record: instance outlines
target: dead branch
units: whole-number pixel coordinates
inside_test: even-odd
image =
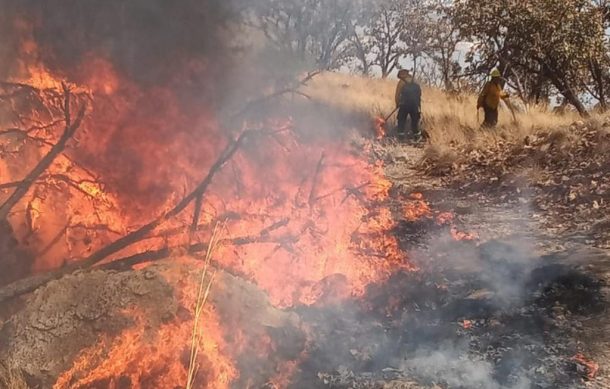
[[[39,90],[29,85],[21,83],[17,83],[2,81],[0,81],[0,87],[4,89],[11,89],[10,93],[0,94],[0,100],[8,100],[13,98],[21,93],[26,92],[34,92],[38,94]]]
[[[353,196],[364,204],[368,203],[364,195],[362,194],[361,189],[363,189],[372,184],[369,182],[366,183],[354,188],[350,187],[346,188],[346,194],[344,198],[341,203],[341,204],[345,203],[350,196]]]
[[[359,198],[361,198],[362,194],[360,190],[365,188],[372,184],[370,181],[362,184],[356,187],[349,186],[333,190],[323,195],[321,195],[315,198],[316,202],[333,196],[341,192],[345,192],[345,196],[341,203],[342,205],[350,196],[354,195]]]
[[[152,250],[140,253],[127,257],[115,260],[109,263],[101,265],[100,268],[104,269],[120,271],[130,270],[133,266],[144,263],[159,261],[171,257],[172,253],[181,252],[185,251],[184,246],[177,246],[175,247],[167,247],[157,250]],[[282,237],[274,239],[269,237],[270,232],[285,226],[289,223],[289,219],[283,219],[262,230],[260,234],[229,239],[220,240],[218,244],[225,245],[243,246],[245,245],[261,243],[275,243],[280,244],[289,240],[293,241],[297,238],[291,237]],[[206,243],[195,243],[186,246],[186,252],[191,255],[195,255],[207,251],[208,247]]]
[[[315,70],[308,73],[305,77],[289,86],[258,98],[250,101],[245,106],[232,116],[232,118],[238,118],[243,116],[257,107],[269,101],[287,94],[291,93],[301,95],[309,99],[310,97],[301,92],[298,91],[298,89],[306,84],[310,81],[317,75],[322,72],[319,70]]]
[[[13,182],[2,184],[0,184],[0,190],[9,189],[11,189],[19,186],[19,185],[23,184],[23,181],[16,181],[18,182]]]
[[[59,243],[61,239],[68,230],[69,226],[70,226],[70,222],[68,222],[51,240],[37,255],[37,257],[42,257],[46,255],[55,245]]]
[[[63,120],[56,120],[46,124],[41,124],[32,126],[25,130],[18,128],[9,128],[5,130],[0,131],[0,136],[6,135],[19,134],[24,135],[22,136],[27,136],[31,133],[37,131],[42,131],[47,130],[54,127],[63,122]],[[36,137],[31,139],[37,139]]]
[[[59,140],[16,188],[12,195],[0,206],[0,220],[5,220],[13,208],[27,193],[38,178],[54,161],[60,153],[64,150],[67,143],[72,137],[81,124],[86,109],[86,105],[82,105],[77,114],[76,120],[72,121],[70,107],[71,93],[67,86],[64,85],[64,110],[65,128],[63,133]]]
[[[30,293],[49,282],[60,278],[65,275],[90,267],[87,263],[81,261],[54,271],[29,277],[0,288],[0,305],[4,302],[25,294]],[[283,248],[290,249],[290,245],[296,243],[299,239],[297,236],[287,235],[274,238],[270,237],[270,233],[287,225],[291,221],[288,219],[283,219],[265,228],[255,235],[222,240],[220,243],[240,246],[258,243],[273,243],[278,245],[278,249]],[[162,249],[143,252],[127,257],[115,260],[99,267],[103,269],[123,271],[131,269],[135,265],[142,263],[158,261],[164,259],[169,258],[173,253],[186,250],[184,246],[168,247]],[[187,252],[192,255],[207,251],[207,246],[205,243],[195,243],[186,247]]]
[[[111,244],[94,253],[80,264],[83,267],[89,267],[97,263],[111,255],[129,246],[142,240],[151,232],[166,221],[180,214],[191,202],[204,195],[215,176],[239,149],[247,137],[252,134],[255,130],[246,130],[237,139],[228,145],[214,164],[210,169],[207,175],[192,192],[181,200],[175,207],[152,221]]]
[[[79,270],[90,268],[110,256],[146,238],[148,234],[166,221],[178,215],[192,202],[198,197],[205,194],[214,177],[240,148],[247,138],[256,133],[260,133],[263,130],[246,130],[235,140],[230,143],[223,151],[220,156],[210,169],[207,175],[191,193],[185,197],[172,209],[145,225],[92,254],[88,258],[56,270],[19,280],[0,289],[0,303],[33,291],[51,281]],[[272,133],[284,130],[279,130]]]
[[[317,188],[318,180],[324,164],[325,158],[325,154],[326,153],[322,152],[321,156],[316,168],[312,181],[312,185],[308,200],[309,206],[311,207],[315,204],[316,200],[317,192]]]
[[[153,234],[151,234],[145,239],[150,239],[167,238],[178,235],[183,234],[188,227],[184,225],[178,227],[162,230]],[[220,216],[216,218],[216,222],[219,220],[229,221],[232,220],[240,220],[244,215],[240,215],[233,213],[225,213]],[[268,227],[268,232],[271,232],[288,224],[289,220],[287,217],[286,219],[282,219]],[[195,227],[195,232],[203,231],[210,228],[210,224],[201,224]],[[211,222],[212,225],[214,222]],[[192,240],[192,237],[189,238]]]
[[[196,198],[195,203],[192,222],[191,224],[190,231],[190,239],[194,238],[194,236],[197,231],[198,226],[203,204],[203,195],[201,195]]]

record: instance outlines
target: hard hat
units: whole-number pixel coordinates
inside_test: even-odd
[[[409,71],[405,69],[400,69],[398,73],[398,78],[400,79],[404,79],[408,77],[410,77],[410,75]]]
[[[490,76],[493,78],[497,77],[501,77],[502,75],[500,71],[496,68],[495,68],[491,71]]]

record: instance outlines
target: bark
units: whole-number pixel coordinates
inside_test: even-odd
[[[560,72],[552,68],[545,64],[545,67],[547,71],[547,75],[552,83],[557,89],[565,98],[569,103],[573,105],[582,117],[588,117],[589,114],[577,95],[574,91],[569,82]]]

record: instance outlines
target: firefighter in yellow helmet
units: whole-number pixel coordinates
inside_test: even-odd
[[[510,95],[503,91],[503,79],[499,70],[497,69],[493,69],[490,74],[491,80],[486,83],[478,98],[477,109],[483,108],[485,117],[482,127],[492,128],[496,126],[498,122],[498,108],[501,99],[507,99]]]

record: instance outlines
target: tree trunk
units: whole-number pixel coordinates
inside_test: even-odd
[[[602,67],[598,61],[592,61],[590,65],[590,69],[592,77],[594,81],[598,96],[599,103],[599,107],[604,111],[606,111],[607,107],[606,99],[604,71]]]
[[[560,72],[545,65],[549,78],[552,83],[557,89],[565,98],[567,102],[573,105],[582,117],[590,117],[588,112],[573,89],[569,83],[565,78]]]

